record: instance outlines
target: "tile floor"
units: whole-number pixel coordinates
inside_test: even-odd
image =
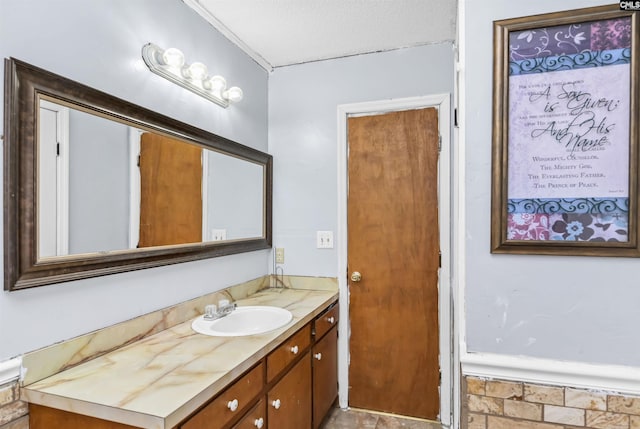
[[[335,408],[330,414],[321,429],[442,429],[442,426],[434,422],[402,418],[383,414],[376,414],[358,410],[343,410],[339,408]]]

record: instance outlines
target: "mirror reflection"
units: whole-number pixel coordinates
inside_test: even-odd
[[[65,105],[47,97],[39,99],[38,138],[38,258],[48,258],[58,256],[119,251],[129,249],[215,241],[229,241],[265,237],[265,166],[260,164],[156,133]]]

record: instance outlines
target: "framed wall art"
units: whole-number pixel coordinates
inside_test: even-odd
[[[640,257],[638,230],[638,136],[639,112],[638,17],[636,12],[623,10],[617,5],[612,5],[504,20],[494,22],[494,69],[491,252],[496,253],[549,254]]]

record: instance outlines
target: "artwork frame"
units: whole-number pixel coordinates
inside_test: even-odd
[[[639,41],[637,12],[622,10],[617,4],[494,21],[491,225],[491,253],[640,257],[640,249],[638,200],[639,130]]]

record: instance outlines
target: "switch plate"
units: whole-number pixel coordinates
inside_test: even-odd
[[[276,264],[283,264],[284,262],[284,248],[276,248],[275,253]]]
[[[226,240],[226,229],[212,229],[211,232],[211,240],[214,241],[222,241]]]
[[[334,248],[334,242],[333,231],[317,231],[317,249],[330,249]]]

